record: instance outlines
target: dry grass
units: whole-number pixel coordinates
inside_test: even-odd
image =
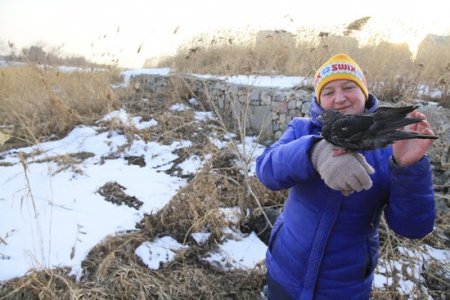
[[[445,263],[434,258],[429,258],[425,259],[421,256],[428,252],[425,248],[427,244],[436,249],[447,249],[450,247],[448,238],[449,234],[450,211],[438,211],[438,216],[436,220],[436,229],[422,240],[411,240],[398,236],[389,230],[386,222],[383,218],[380,224],[380,256],[377,270],[382,269],[385,276],[390,282],[383,288],[375,288],[372,293],[374,299],[382,300],[387,299],[410,299],[409,296],[413,296],[414,299],[427,299],[429,294],[433,299],[447,299],[450,295],[450,286],[448,279],[450,275],[450,271],[448,267]],[[409,283],[414,285],[414,291],[409,295],[404,293],[400,293],[401,286],[405,281],[409,281]]]
[[[223,236],[223,227],[229,225],[219,208],[237,205],[239,198],[244,197],[241,177],[233,162],[234,156],[226,150],[216,150],[211,159],[191,181],[189,185],[180,191],[165,208],[155,214],[146,215],[134,231],[109,237],[99,243],[91,250],[83,264],[84,275],[79,282],[70,277],[67,269],[32,271],[23,277],[5,282],[0,287],[0,299],[261,299],[260,292],[264,284],[265,271],[263,266],[249,271],[224,271],[210,265],[202,259],[209,250],[213,249]],[[158,270],[149,270],[133,252],[143,242],[168,234],[181,242],[190,246],[188,250],[183,251],[177,254],[175,261],[163,266]],[[205,245],[197,245],[189,234],[203,230],[213,233]],[[265,193],[261,185],[255,181],[255,190]],[[194,144],[192,151],[201,146]],[[210,150],[211,145],[203,145]]]
[[[169,111],[168,107],[175,101],[170,95],[164,98],[155,97],[134,91],[134,95],[127,92],[129,99],[122,99],[127,111],[158,120],[158,124],[147,131],[138,133],[148,139],[170,144],[173,140],[188,139],[193,142],[192,146],[178,153],[182,162],[187,156],[195,154],[201,156],[208,154],[213,155],[199,172],[190,180],[190,184],[179,192],[164,209],[155,214],[148,215],[136,226],[138,230],[109,237],[99,243],[91,250],[83,264],[83,277],[78,281],[71,277],[68,269],[40,270],[31,270],[26,276],[1,283],[0,288],[0,299],[238,299],[260,299],[260,292],[264,284],[265,271],[263,266],[251,271],[233,271],[225,272],[210,265],[201,259],[209,250],[213,249],[223,236],[223,227],[229,224],[219,209],[246,203],[247,208],[255,207],[255,201],[248,197],[243,181],[243,177],[233,161],[238,158],[232,149],[219,150],[213,146],[203,132],[217,131],[217,137],[225,134],[216,122],[202,125],[194,125],[192,112],[187,111],[183,112]],[[149,270],[133,252],[143,242],[169,234],[180,242],[190,245],[189,249],[178,254],[175,261],[155,271]],[[271,197],[272,192],[266,191],[258,181],[252,180],[252,187],[263,205],[276,205],[275,200],[285,201],[283,196]],[[205,229],[213,234],[205,245],[197,245],[190,234]],[[138,132],[119,124],[111,123],[110,127],[123,132],[131,139]],[[245,220],[243,216],[239,227],[245,230]],[[177,168],[166,171],[176,174]]]
[[[14,146],[32,144],[46,139],[63,136],[75,126],[81,124],[88,124],[118,106],[117,96],[111,87],[111,83],[118,73],[114,71],[98,71],[65,73],[53,68],[45,68],[35,65],[26,65],[15,67],[0,68],[0,116],[2,131],[12,137],[4,146],[3,149]]]
[[[179,48],[176,56],[164,58],[158,65],[176,68],[178,72],[229,75],[252,74],[312,76],[318,67],[333,54],[344,52],[353,57],[360,65],[365,72],[369,85],[369,89],[383,100],[397,101],[417,97],[421,85],[423,84],[441,91],[443,95],[439,100],[445,105],[450,105],[450,97],[448,93],[448,84],[450,80],[450,44],[446,44],[435,46],[424,47],[417,54],[417,60],[413,60],[413,55],[407,44],[394,44],[384,41],[382,37],[374,36],[363,45],[355,37],[354,31],[363,31],[364,25],[369,19],[363,18],[351,23],[343,33],[315,32],[310,30],[302,29],[294,34],[282,30],[270,31],[264,31],[246,35],[240,33],[220,32],[213,36],[205,35],[198,36]]]
[[[168,112],[167,107],[191,96],[188,85],[175,82],[171,95],[150,95],[137,86],[122,90],[112,90],[109,84],[117,78],[117,72],[64,73],[31,65],[23,67],[0,68],[0,107],[1,131],[13,137],[0,150],[62,136],[78,124],[88,124],[120,105],[148,120],[153,118],[159,123],[148,131],[140,132],[120,124],[109,124],[113,128],[123,131],[130,140],[138,133],[142,138],[168,144],[175,140],[186,138],[194,142],[192,146],[179,152],[180,160],[191,154],[212,156],[203,167],[173,199],[168,205],[156,214],[146,215],[134,231],[109,237],[93,247],[83,264],[84,276],[78,281],[69,275],[69,269],[32,270],[24,277],[0,283],[0,299],[260,299],[260,292],[264,284],[264,267],[249,271],[235,271],[225,272],[207,264],[201,258],[218,243],[223,236],[222,226],[229,225],[220,212],[220,208],[238,205],[252,217],[260,217],[264,208],[281,208],[286,198],[286,192],[272,192],[263,187],[254,177],[248,177],[246,171],[236,167],[234,160],[239,158],[234,147],[222,150],[216,149],[202,132],[217,130],[219,136],[227,135],[227,129],[219,121],[200,128],[194,124],[192,112]],[[449,72],[437,60],[431,64],[432,57],[450,61],[440,53],[429,56],[430,63],[409,61],[409,51],[404,47],[380,43],[361,49],[350,36],[342,39],[327,33],[312,37],[310,33],[300,32],[293,36],[282,31],[274,33],[264,33],[257,38],[235,36],[223,34],[221,38],[200,38],[180,49],[179,54],[162,63],[174,67],[181,72],[224,74],[275,74],[311,76],[322,62],[332,54],[343,51],[354,57],[366,71],[372,90],[386,98],[399,99],[412,96],[420,83],[433,83]],[[163,235],[171,235],[180,242],[190,245],[189,249],[179,253],[175,260],[156,271],[149,270],[133,252],[141,243]],[[424,243],[443,249],[448,248],[449,213],[439,215],[436,232],[416,244],[392,235],[385,227],[381,227],[382,259],[394,261],[399,258],[398,246],[420,247]],[[449,288],[440,278],[445,278],[445,266],[434,261],[423,273],[429,288],[434,290],[433,296],[447,297]],[[395,284],[385,290],[374,290],[374,299],[404,299],[397,293]],[[197,245],[189,234],[202,230],[208,230],[212,234],[206,245]],[[88,154],[78,157],[65,157],[56,159],[68,165]],[[248,221],[243,215],[238,229],[250,231]],[[347,30],[360,30],[363,24],[356,23]],[[267,235],[267,223],[262,231],[257,232]],[[237,135],[245,136],[243,127]],[[176,174],[177,168],[167,171]],[[443,88],[449,80],[444,78]],[[239,43],[243,38],[247,43]]]
[[[204,250],[194,246],[185,252],[179,253],[174,261],[156,271],[149,270],[134,254],[134,250],[140,243],[151,238],[140,233],[134,233],[121,236],[112,237],[97,245],[90,253],[83,266],[87,275],[79,282],[68,276],[68,270],[64,269],[37,271],[32,271],[25,277],[9,281],[0,292],[0,299],[237,299],[258,299],[258,290],[262,287],[264,277],[262,272],[254,271],[241,271],[225,272],[209,267],[199,259]]]

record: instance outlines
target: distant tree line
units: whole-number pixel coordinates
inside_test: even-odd
[[[94,67],[105,66],[88,61],[85,57],[81,56],[77,56],[63,57],[60,55],[50,52],[45,51],[41,46],[31,46],[28,48],[23,48],[19,55],[14,52],[10,54],[2,57],[5,61],[18,62],[39,64],[46,65],[60,65],[78,67]]]

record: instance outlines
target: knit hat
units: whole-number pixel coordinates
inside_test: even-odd
[[[364,75],[361,69],[357,63],[351,58],[345,54],[341,53],[332,57],[321,66],[317,71],[314,78],[314,84],[317,100],[320,104],[320,94],[323,87],[328,83],[335,80],[350,80],[356,83],[361,89],[365,95],[368,100],[368,92],[367,83]]]

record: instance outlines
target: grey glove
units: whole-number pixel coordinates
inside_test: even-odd
[[[321,140],[313,146],[311,154],[311,160],[314,167],[326,184],[328,186],[332,189],[340,191],[346,196],[354,192],[359,192],[364,189],[367,190],[372,187],[372,182],[369,175],[375,173],[375,171],[367,162],[361,154],[354,152],[348,152],[348,153],[336,156],[333,155],[333,149],[337,147],[333,145],[325,140]]]

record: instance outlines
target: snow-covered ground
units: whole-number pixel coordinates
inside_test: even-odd
[[[74,128],[64,139],[43,143],[35,146],[11,150],[0,154],[0,281],[24,275],[31,268],[66,266],[71,268],[73,276],[81,277],[81,263],[96,244],[108,236],[135,229],[135,224],[141,220],[145,214],[155,213],[167,204],[180,188],[187,184],[186,179],[160,172],[170,169],[177,158],[174,150],[191,146],[190,140],[178,140],[169,145],[163,145],[153,141],[146,142],[137,138],[124,150],[118,150],[128,142],[126,137],[118,131],[109,128],[106,123],[114,119],[126,126],[131,126],[138,130],[145,130],[158,124],[155,120],[143,121],[139,116],[131,118],[125,110],[119,110],[106,115],[93,126],[81,126]],[[204,260],[225,269],[242,269],[253,268],[264,261],[266,246],[255,233],[245,234],[233,228],[224,228],[227,238],[213,251],[204,256]],[[178,243],[173,237],[166,236],[144,242],[135,252],[149,268],[156,269],[160,264],[171,260],[177,251],[182,251],[189,246]],[[143,205],[139,209],[109,202],[97,191],[107,182],[116,182],[126,188],[126,193],[142,201]],[[281,87],[293,87],[306,79],[300,77],[264,76],[254,77],[235,76],[222,79],[237,83]],[[412,253],[417,259],[417,266],[409,260],[411,272],[418,278],[419,283],[423,281],[417,268],[427,259],[433,257],[450,266],[450,251],[437,250],[429,247],[420,253]],[[128,84],[131,76],[142,74],[169,75],[170,69],[142,69],[125,71],[123,85]],[[193,174],[202,167],[203,160],[193,155],[180,164],[184,174]],[[379,266],[374,286],[381,289],[391,279],[386,276],[387,267]],[[253,159],[264,149],[251,137],[246,137],[246,149],[258,149],[252,153]],[[143,156],[146,164],[145,168],[127,163],[125,156]],[[400,278],[401,292],[412,294],[414,286],[409,280]],[[193,232],[192,237],[200,244],[207,240],[208,232]],[[197,123],[214,117],[210,112],[195,112]],[[69,157],[73,160],[68,168],[58,162],[58,157]],[[234,208],[223,209],[223,213],[231,221],[236,212]],[[175,110],[191,109],[183,104],[176,104],[170,109]],[[229,142],[216,140],[214,144],[223,148]]]
[[[145,213],[155,213],[170,201],[180,188],[187,184],[186,180],[160,171],[169,170],[177,157],[173,152],[177,149],[190,146],[191,142],[187,140],[179,140],[168,146],[140,140],[136,140],[115,159],[103,159],[114,155],[127,141],[125,136],[113,130],[105,131],[104,123],[113,119],[124,124],[142,130],[158,124],[154,119],[143,123],[139,117],[130,118],[124,110],[112,112],[100,120],[95,127],[79,126],[61,140],[43,143],[32,147],[17,149],[1,154],[0,191],[0,209],[3,213],[0,222],[1,241],[0,246],[0,281],[23,275],[31,268],[66,266],[72,267],[72,275],[80,276],[82,262],[91,248],[107,236],[123,231],[134,229],[136,223],[142,219]],[[208,261],[223,260],[224,255],[227,260],[235,260],[238,267],[251,268],[264,259],[265,246],[254,233],[248,236],[236,231],[233,248],[225,244],[209,256]],[[125,187],[127,195],[133,195],[144,203],[139,209],[116,205],[106,201],[98,192],[99,188],[108,182],[116,182]],[[174,246],[174,241],[168,238],[164,238],[157,241],[151,241],[140,247],[137,252],[148,265],[159,265],[159,260],[172,256],[162,255],[147,257],[143,248],[155,247],[170,253],[185,246]],[[86,159],[78,161],[69,168],[62,168],[55,161],[55,157],[74,156],[81,153],[88,153]],[[179,164],[184,174],[195,173],[203,163],[198,157],[194,156]],[[146,168],[128,164],[123,156],[141,156],[145,158]],[[197,120],[207,120],[204,112],[198,112]],[[239,249],[242,242],[247,251]],[[175,105],[172,109],[180,109],[181,105]],[[253,145],[248,145],[246,149],[252,149]],[[254,139],[250,139],[248,143],[254,143]],[[149,253],[158,253],[153,250]]]

